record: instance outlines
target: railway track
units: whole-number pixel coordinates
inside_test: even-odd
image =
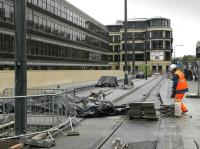
[[[128,117],[126,116],[121,119],[123,119],[109,134],[103,139],[104,140],[100,142],[102,143],[99,143],[95,149],[101,149],[106,143],[113,135],[123,124],[124,123],[128,120]],[[155,82],[157,83],[151,87],[143,96],[143,97],[133,102],[143,102],[147,101],[148,98],[153,90],[159,85],[160,85],[163,79],[163,77],[160,77],[162,78],[157,81],[159,82]],[[141,85],[137,87],[137,90],[142,88],[143,87],[145,86],[143,85]],[[156,79],[158,78],[156,78],[148,82],[149,83],[155,80]],[[116,101],[115,99],[115,102],[120,101],[118,100]],[[124,100],[122,99],[124,98],[120,99],[120,100]],[[130,92],[129,96],[131,94]],[[134,91],[136,91],[135,89]]]

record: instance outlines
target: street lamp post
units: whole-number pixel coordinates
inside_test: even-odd
[[[132,48],[132,74],[134,77],[135,71],[135,36],[133,32]]]
[[[145,39],[146,37],[145,42],[145,51],[144,55],[145,63],[145,78],[147,81],[147,27],[146,25],[146,28]]]
[[[26,15],[26,1],[24,0],[19,0],[15,1],[15,49],[16,49],[15,54],[15,96],[25,96],[27,93],[27,56],[27,52],[26,54],[27,49],[26,44],[27,44],[26,39],[26,30],[25,25],[26,25],[25,21]],[[27,111],[26,106],[27,102],[25,98],[16,98],[15,101],[15,131],[16,135],[24,134],[26,133],[27,117]]]
[[[121,59],[120,56],[121,58],[120,53],[120,39],[118,39],[118,70],[120,70],[120,63]]]
[[[124,20],[125,18],[124,23],[124,32],[125,46],[125,72],[124,85],[128,85],[128,77],[127,62],[127,0],[125,0],[124,3],[124,18],[125,16]]]

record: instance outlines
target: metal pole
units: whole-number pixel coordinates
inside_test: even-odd
[[[118,70],[120,70],[120,63],[121,59],[120,56],[121,58],[120,53],[120,39],[118,39],[118,55],[119,53],[118,58]]]
[[[200,95],[200,62],[199,61],[197,62],[198,68],[197,66],[198,70],[198,98]]]
[[[15,5],[15,48],[16,52],[15,57],[15,96],[23,96],[27,94],[27,77],[26,52],[26,38],[25,19],[25,15],[26,1],[24,0],[16,0],[14,1]],[[25,134],[26,132],[27,117],[26,104],[26,99],[24,98],[16,98],[15,101],[15,131],[16,135]]]
[[[135,73],[135,36],[133,32],[133,39],[132,43],[133,41],[132,46],[132,74],[134,77]]]
[[[146,28],[146,34],[145,47],[145,78],[147,81],[147,26]]]
[[[124,10],[125,18],[124,24],[124,28],[125,32],[124,31],[125,45],[125,73],[124,84],[127,85],[128,85],[128,77],[127,62],[127,0],[124,1],[124,8],[125,6]]]
[[[173,51],[174,49],[174,63],[175,61],[175,47],[176,47],[175,45]]]

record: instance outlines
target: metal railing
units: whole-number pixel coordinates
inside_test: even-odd
[[[75,106],[76,100],[74,95],[73,92],[69,91],[65,91],[59,92],[62,90],[58,89],[46,89],[48,90],[42,89],[32,89],[28,91],[30,92],[28,93],[48,93],[46,94],[38,95],[16,96],[5,97],[0,97],[0,140],[4,140],[7,138],[15,138],[17,137],[15,131],[15,100],[17,99],[21,99],[26,101],[26,108],[27,114],[26,119],[27,123],[26,128],[26,134],[23,136],[27,135],[46,131],[46,132],[58,130],[61,125],[66,124],[69,122],[69,116],[75,116],[76,114]],[[8,93],[13,93],[11,89],[6,89],[4,93],[4,95],[8,95]],[[49,93],[49,91],[52,93]]]
[[[54,89],[38,89],[28,88],[27,91],[27,95],[35,95],[50,94],[55,94],[60,92],[64,92],[66,90],[58,88]],[[3,98],[4,97],[15,96],[15,89],[13,88],[5,88],[2,93]]]

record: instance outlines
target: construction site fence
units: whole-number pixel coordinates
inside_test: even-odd
[[[74,90],[65,91],[61,89],[30,89],[26,91],[31,94],[32,94],[32,95],[22,96],[5,96],[11,94],[9,93],[13,92],[13,89],[7,89],[3,92],[4,97],[0,97],[0,140],[16,136],[15,129],[15,109],[17,102],[17,101],[22,100],[25,102],[25,108],[26,114],[25,112],[26,120],[26,135],[39,132],[48,131],[53,131],[58,129],[60,125],[61,125],[65,124],[69,122],[69,116],[72,116],[71,117],[76,115],[76,110],[74,107],[75,103],[75,99]],[[33,94],[40,94],[41,92],[41,95],[33,95]]]

